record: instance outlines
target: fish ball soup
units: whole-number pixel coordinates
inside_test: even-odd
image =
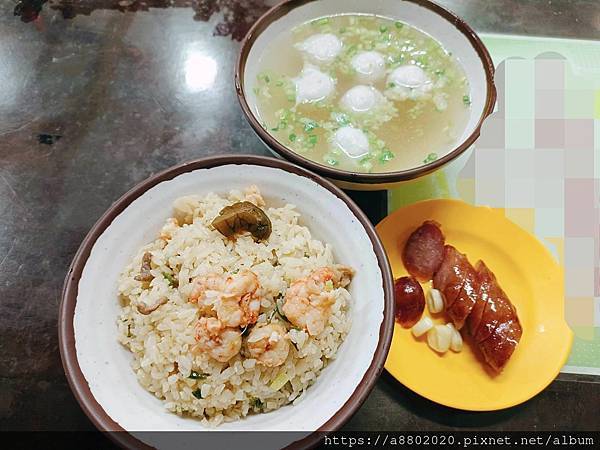
[[[378,173],[406,170],[433,162],[453,150],[468,121],[470,104],[469,86],[464,71],[456,58],[429,35],[403,22],[372,15],[340,15],[324,17],[302,24],[275,37],[260,57],[258,75],[252,86],[257,99],[256,113],[262,126],[282,144],[301,155],[318,163],[352,172]]]

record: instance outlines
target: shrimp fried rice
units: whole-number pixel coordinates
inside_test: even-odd
[[[165,408],[174,413],[196,417],[209,426],[240,419],[249,414],[272,411],[290,403],[296,404],[325,367],[332,361],[350,328],[351,297],[347,289],[353,274],[352,269],[335,263],[331,246],[313,238],[309,229],[299,223],[301,218],[294,205],[271,207],[265,203],[257,188],[251,186],[244,191],[231,191],[226,197],[213,194],[180,198],[173,204],[173,217],[167,220],[156,240],[142,247],[122,273],[118,287],[121,309],[118,319],[118,339],[132,354],[132,367],[141,386],[164,401]],[[260,215],[260,237],[248,223],[254,216],[236,215],[235,207],[240,211],[258,211],[268,216],[269,234],[265,239],[265,219]],[[216,221],[224,211],[234,214],[227,223]]]

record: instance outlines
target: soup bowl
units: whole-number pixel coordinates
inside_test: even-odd
[[[484,120],[493,110],[496,99],[496,90],[494,84],[494,67],[489,53],[475,32],[460,18],[448,10],[428,0],[382,0],[375,2],[364,0],[289,0],[276,5],[261,17],[250,30],[243,41],[236,68],[235,81],[238,98],[245,116],[258,136],[275,155],[287,159],[330,179],[339,186],[346,189],[365,190],[387,189],[428,174],[448,164],[469,149],[478,137]],[[467,122],[449,152],[432,162],[398,171],[375,173],[356,172],[343,170],[311,160],[293,150],[274,136],[262,125],[259,117],[257,96],[254,91],[262,57],[271,42],[279,35],[297,26],[322,17],[349,14],[373,15],[403,22],[430,36],[455,57],[464,72],[469,85],[470,106]]]

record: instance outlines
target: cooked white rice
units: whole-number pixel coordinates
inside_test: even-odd
[[[250,235],[240,235],[234,240],[228,240],[210,225],[223,207],[238,201],[248,200],[259,204],[262,199],[252,188],[245,192],[233,191],[226,197],[211,194],[176,200],[174,213],[181,223],[185,220],[192,223],[180,226],[172,219],[168,220],[158,239],[141,248],[123,272],[118,286],[122,308],[118,321],[118,340],[131,351],[133,356],[132,367],[141,385],[163,401],[167,410],[200,418],[203,424],[214,426],[226,421],[238,420],[250,413],[271,411],[291,402],[299,402],[307,388],[314,382],[321,371],[333,358],[350,328],[350,293],[344,288],[334,289],[335,304],[331,308],[329,321],[323,332],[314,337],[287,324],[291,346],[285,364],[269,369],[244,355],[244,350],[224,364],[195,349],[194,326],[199,317],[198,306],[187,301],[191,288],[190,280],[195,276],[217,272],[222,273],[250,269],[257,275],[260,283],[261,313],[257,323],[266,322],[275,305],[275,298],[286,291],[291,282],[306,276],[315,268],[334,265],[331,246],[312,238],[308,228],[299,224],[300,215],[290,203],[280,208],[262,207],[272,221],[272,232],[267,241],[257,243]],[[134,278],[139,274],[143,256],[147,252],[151,253],[153,280],[145,286]],[[148,315],[141,314],[135,306],[139,303],[152,304],[164,296],[169,300]],[[163,273],[173,273],[179,283],[179,287],[173,287]],[[278,265],[272,265],[273,249],[278,257]]]

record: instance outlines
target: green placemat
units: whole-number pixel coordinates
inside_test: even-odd
[[[600,42],[483,34],[482,38],[491,54],[497,69],[496,80],[499,101],[496,113],[488,119],[477,144],[478,153],[468,152],[443,170],[389,192],[389,211],[417,201],[432,198],[459,198],[472,203],[504,208],[506,216],[533,233],[548,247],[565,268],[566,304],[566,317],[575,334],[572,352],[563,372],[600,375],[600,305],[598,256],[598,223],[600,164]],[[534,162],[542,160],[543,170]],[[590,198],[586,204],[581,198]],[[588,230],[583,224],[591,223]]]

